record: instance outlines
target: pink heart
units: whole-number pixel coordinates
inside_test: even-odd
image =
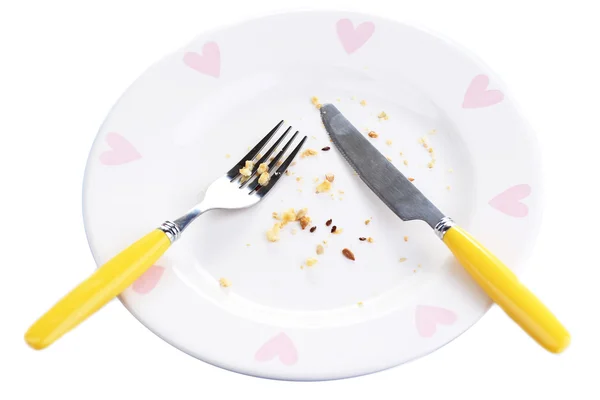
[[[297,351],[292,341],[286,334],[282,332],[270,339],[259,348],[255,355],[255,360],[262,362],[271,360],[277,356],[284,365],[292,365],[296,363],[298,359]]]
[[[475,77],[471,83],[465,94],[462,108],[476,108],[485,107],[496,104],[503,100],[504,94],[498,90],[486,90],[489,84],[489,80],[488,76],[482,74]]]
[[[184,63],[191,68],[204,74],[212,76],[216,78],[220,77],[220,53],[219,46],[214,42],[209,42],[203,45],[202,54],[199,54],[195,52],[186,52],[183,58]]]
[[[336,24],[338,36],[346,52],[350,54],[354,52],[364,45],[373,34],[376,26],[371,22],[365,22],[359,25],[355,29],[350,19],[341,19]]]
[[[164,272],[165,268],[159,266],[153,265],[141,276],[132,284],[132,290],[137,293],[142,294],[146,294],[155,288],[157,284],[161,278]]]
[[[118,165],[127,163],[141,158],[140,154],[130,142],[118,133],[111,132],[107,134],[106,139],[107,143],[112,149],[104,152],[100,156],[100,163],[107,165]]]
[[[442,308],[430,306],[419,305],[416,309],[416,325],[419,335],[423,337],[430,337],[434,335],[437,329],[437,324],[452,325],[457,319],[456,314],[452,311]]]
[[[490,205],[505,214],[515,217],[524,217],[528,215],[528,206],[519,201],[523,199],[531,194],[531,187],[527,184],[520,184],[511,187],[503,192],[499,194],[489,201]]]

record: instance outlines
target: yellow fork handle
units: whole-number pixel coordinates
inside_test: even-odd
[[[570,334],[544,304],[520,282],[516,276],[497,258],[460,227],[455,226],[447,230],[443,238],[444,242],[467,271],[492,299],[526,332],[543,347],[552,353],[560,353],[570,344]]]
[[[126,289],[164,254],[169,247],[171,243],[167,235],[163,231],[156,229],[134,243],[110,260],[58,302],[51,309],[32,325],[25,335],[26,342],[33,348],[37,350],[44,349],[84,320]]]

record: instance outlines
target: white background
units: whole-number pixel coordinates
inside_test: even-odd
[[[556,1],[378,0],[358,1],[326,0],[114,1],[90,2],[48,1],[3,1],[0,5],[0,138],[2,272],[0,278],[0,399],[204,399],[208,398],[317,399],[433,399],[454,396],[464,399],[600,398],[598,379],[600,301],[598,295],[600,262],[596,252],[600,230],[598,178],[599,166],[600,64],[598,41],[600,34],[595,1]],[[438,31],[475,52],[500,75],[540,138],[545,171],[546,209],[542,231],[523,279],[570,328],[574,342],[564,354],[555,357],[538,347],[496,307],[464,335],[430,356],[388,371],[349,380],[311,383],[278,382],[248,377],[222,370],[191,358],[152,335],[115,300],[71,334],[41,353],[26,347],[21,336],[36,317],[93,270],[94,264],[86,243],[81,216],[81,185],[87,154],[97,130],[113,103],[135,78],[161,56],[180,47],[204,30],[270,12],[298,8],[340,8],[391,17]]]

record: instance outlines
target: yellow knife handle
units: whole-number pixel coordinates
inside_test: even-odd
[[[110,260],[58,302],[51,309],[32,325],[25,335],[26,342],[33,348],[37,350],[44,349],[84,320],[126,289],[163,255],[171,243],[170,238],[162,230],[156,229],[134,243]]]
[[[553,353],[560,353],[570,344],[570,334],[565,328],[543,303],[519,281],[517,277],[496,257],[466,232],[458,226],[453,226],[446,231],[443,237],[443,241],[462,265],[480,286],[515,322],[544,348]]]

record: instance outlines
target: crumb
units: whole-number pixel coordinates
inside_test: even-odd
[[[330,173],[327,173],[325,176],[326,180],[330,182],[333,182],[335,178],[334,174]]]
[[[429,169],[432,169],[434,167],[435,163],[434,161],[430,161],[427,165]]]
[[[359,237],[360,242],[361,241],[364,241],[368,239],[365,237]]]
[[[436,134],[437,133],[436,129],[432,129],[432,130],[428,132],[431,134]]]
[[[231,157],[230,154],[226,154],[225,157],[226,158],[230,158]]]
[[[351,96],[351,100],[355,100],[356,98],[356,96]]]
[[[302,189],[297,189],[298,192],[302,193]]]
[[[377,138],[379,135],[374,131],[370,131],[368,134],[369,137],[373,138]]]
[[[332,219],[330,219],[326,221],[326,226],[330,226],[332,222]]]
[[[310,232],[313,233],[317,228],[317,226],[314,226],[310,228]]]
[[[243,174],[240,180],[241,183],[243,183],[249,180],[249,176],[245,176]]]
[[[246,243],[246,247],[250,247],[252,245],[250,243]]]
[[[315,265],[318,261],[317,259],[313,258],[308,258],[306,261],[306,265],[309,267],[311,267]]]
[[[285,173],[287,176],[290,176],[291,174],[289,170],[286,170]]]
[[[231,286],[231,282],[226,278],[220,278],[219,281],[220,286],[224,288],[227,288]]]
[[[296,181],[299,182],[302,180],[302,177],[296,177]]]
[[[408,180],[411,182],[413,182],[415,179],[411,177],[408,177]]]
[[[296,161],[295,161],[291,163],[291,166],[295,166],[296,165]]]
[[[315,177],[313,180],[314,183],[318,182],[320,179],[319,177]]]
[[[362,106],[366,106],[367,104],[366,99],[365,101],[364,99],[360,101],[360,105]]]
[[[252,171],[254,164],[252,161],[247,161],[246,160],[245,165],[243,168],[239,169],[239,173],[244,177],[249,177],[252,175]]]
[[[327,244],[327,240],[323,240],[323,244]]]
[[[452,168],[448,169],[449,174],[450,173],[453,173],[454,172]]]
[[[342,250],[342,254],[347,258],[354,261],[355,259],[355,257],[352,251],[347,248],[345,248]]]
[[[288,222],[292,222],[296,220],[296,214],[294,208],[290,208],[282,214],[282,220],[283,220],[282,224],[284,225],[288,223]]]
[[[416,270],[413,270],[413,273],[416,273]]]
[[[329,191],[331,188],[331,182],[327,180],[324,180],[323,182],[319,184],[316,188],[316,193],[320,193]]]
[[[355,171],[354,171],[351,173],[355,176],[358,176],[358,173]]]
[[[304,265],[301,265],[300,268],[301,269],[303,270],[304,269]]]
[[[259,161],[262,157],[262,154],[260,153],[259,152],[256,156],[256,157]]]
[[[418,264],[417,267],[420,268],[421,268],[421,264]]]
[[[257,171],[258,174],[261,174],[265,172],[268,172],[269,168],[267,163],[261,163],[258,168]]]
[[[383,110],[378,116],[379,119],[382,120],[388,120],[389,118],[389,117]]]
[[[391,157],[387,156],[386,155],[386,159],[391,162],[392,161]]]
[[[258,180],[258,184],[262,186],[264,186],[268,184],[270,179],[269,173],[267,172],[263,172],[260,176]]]
[[[280,240],[279,233],[281,228],[281,224],[276,222],[270,230],[268,230],[266,234],[267,238],[270,242],[276,242]]]
[[[327,147],[324,147],[320,150],[325,151],[329,151],[330,150],[330,146],[325,146]]]
[[[408,166],[408,161],[406,160],[404,160],[403,163],[405,166]]]
[[[311,220],[311,218],[307,216],[302,216],[299,220],[302,230],[303,230],[310,224]]]
[[[357,306],[359,307],[363,307],[363,305],[364,305],[362,301],[358,301],[360,302],[357,302]]]
[[[404,238],[403,238],[405,242],[408,242],[408,238],[409,240],[408,236],[404,236]]]
[[[306,216],[308,209],[306,208],[301,208],[296,214],[296,218],[297,220],[305,216]]]
[[[434,149],[433,151],[433,148],[430,147],[428,150],[429,153],[433,153]]]
[[[367,241],[370,243],[373,243],[374,241],[372,237],[368,237]]]
[[[319,101],[318,97],[314,96],[312,97],[311,98],[311,103],[315,106],[317,107],[319,105]]]
[[[344,194],[346,193],[342,190],[338,190],[338,193],[340,194]]]
[[[337,103],[338,102],[341,102],[341,98],[337,97],[339,98],[336,98]]]
[[[304,158],[310,156],[314,156],[318,154],[318,152],[316,150],[312,149],[308,149],[301,153],[301,158]]]
[[[317,255],[320,255],[324,253],[324,247],[320,244],[318,244],[316,248],[316,251]]]
[[[402,156],[403,156],[403,152],[399,152],[399,155]]]
[[[277,161],[275,165],[277,166],[281,166],[283,163],[284,162],[280,160],[278,161]]]
[[[341,234],[343,231],[343,229],[342,228],[338,228],[333,232],[331,232],[337,235]]]
[[[403,257],[399,259],[399,262],[402,263],[408,260],[406,259],[408,258]]]
[[[371,219],[368,219],[364,221],[365,226],[366,225],[369,225],[371,221]]]
[[[386,144],[389,146],[393,145],[392,144],[392,140],[388,139],[387,141],[386,139]]]
[[[273,212],[272,214],[272,218],[278,220],[279,220],[279,216],[277,212]]]
[[[322,108],[322,104],[317,104],[316,107],[317,109],[321,109]]]
[[[451,186],[446,186],[447,191],[448,190],[451,190]]]
[[[333,225],[335,226],[332,226],[331,231],[331,233],[335,233],[337,229],[337,226]]]
[[[297,229],[293,228],[291,231],[291,234],[294,235],[297,233]]]

